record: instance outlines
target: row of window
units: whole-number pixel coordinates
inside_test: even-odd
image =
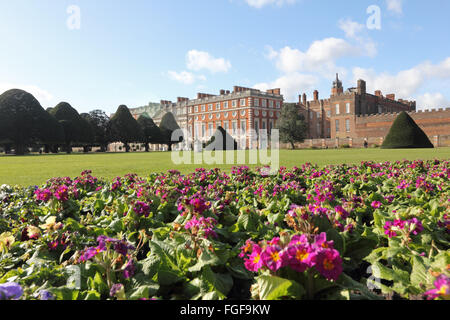
[[[350,119],[345,119],[345,126],[346,132],[350,132]],[[340,132],[340,120],[336,120],[335,124],[336,132]]]
[[[316,119],[320,119],[320,115],[321,116],[320,112],[310,112],[309,117],[310,115],[310,120],[313,120],[314,118],[314,114],[316,114]],[[341,115],[340,104],[336,104],[335,107],[335,114],[337,115]],[[346,114],[350,114],[351,112],[350,103],[346,103]],[[332,115],[331,110],[327,110],[326,114],[328,118],[331,118]]]
[[[233,112],[223,112],[222,115],[224,118],[228,118],[231,114],[233,118],[237,117],[238,113],[237,111],[233,111]],[[275,113],[277,117],[281,116],[279,112],[273,113],[275,112],[271,112],[267,113],[266,111],[262,111],[261,114],[263,117],[267,117],[268,113],[270,117],[274,117]],[[208,119],[211,120],[220,118],[221,113],[214,114],[212,113],[208,115]],[[202,120],[206,120],[207,117],[204,113],[203,115],[199,115],[195,116],[195,120],[198,121]],[[240,113],[241,116],[244,117],[248,114],[246,110],[241,110]],[[257,109],[254,113],[255,117],[259,117],[260,113]]]
[[[196,124],[194,128],[195,128],[195,137],[208,137],[213,135],[215,130],[219,127],[224,128],[227,132],[231,132],[232,135],[236,135],[238,128],[238,121],[235,120],[231,122],[231,128],[229,121],[216,121],[215,123],[201,124]],[[269,130],[269,133],[273,128],[273,121],[266,122],[266,120],[262,120],[261,127],[259,121],[255,121],[254,128],[257,133],[261,130]],[[240,127],[241,134],[245,134],[247,130],[247,120],[240,120]]]
[[[230,107],[229,100],[221,103],[220,102],[212,104],[196,106],[194,107],[190,107],[190,113],[195,112],[201,112],[212,111],[226,109]],[[268,99],[254,99],[254,107],[265,107],[274,108],[274,106],[279,109],[281,106],[281,101],[266,100]],[[243,107],[247,106],[247,99],[239,99],[239,107]],[[234,108],[238,106],[238,100],[231,100],[231,107]],[[261,100],[261,104],[260,101]],[[214,109],[215,106],[215,110]]]

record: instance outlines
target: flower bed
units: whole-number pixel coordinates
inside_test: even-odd
[[[94,178],[88,170],[76,178],[54,178],[42,186],[25,188],[2,186],[0,190],[0,299],[208,299],[384,299],[389,296],[405,299],[450,299],[450,206],[449,161],[377,163],[365,162],[358,166],[343,165],[320,168],[309,164],[290,170],[282,167],[276,176],[264,176],[259,169],[253,171],[246,167],[236,167],[228,174],[215,170],[198,169],[189,175],[182,175],[176,171],[142,177],[131,174],[109,182]]]

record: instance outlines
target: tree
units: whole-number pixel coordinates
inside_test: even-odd
[[[281,112],[281,116],[279,120],[280,139],[284,143],[290,143],[293,149],[295,149],[295,143],[304,141],[306,137],[307,126],[303,115],[299,113],[298,107],[292,103],[284,104]]]
[[[173,132],[180,129],[179,125],[178,125],[174,116],[170,111],[163,116],[159,128],[161,129],[161,133],[162,143],[168,145],[168,151],[172,151],[172,145],[175,144],[179,143],[183,141],[183,137],[181,137],[177,140],[173,142],[172,137]]]
[[[122,142],[125,146],[126,153],[130,151],[129,143],[133,142],[137,142],[141,139],[142,133],[140,127],[137,121],[134,119],[129,110],[125,105],[120,105],[117,111],[111,119],[111,130],[112,136],[114,141],[118,141]]]
[[[149,143],[156,142],[161,139],[161,132],[159,128],[148,114],[144,113],[139,117],[137,121],[141,129],[142,133],[142,138],[141,142],[145,144],[145,151],[148,152],[149,150]]]
[[[49,139],[50,135],[43,132],[43,128],[52,124],[52,120],[33,95],[25,91],[18,89],[13,89],[5,92],[0,96],[0,143],[4,144],[7,151],[13,145],[17,155],[21,155],[25,153],[27,147],[32,144],[44,141]]]
[[[61,102],[56,106],[49,111],[59,122],[62,126],[64,130],[65,140],[65,150],[67,153],[71,153],[73,144],[81,144],[85,138],[84,131],[86,127],[76,109],[73,108],[69,103],[65,102]]]
[[[391,127],[389,132],[385,139],[381,148],[384,149],[421,148],[434,148],[433,144],[432,144],[427,136],[424,132],[406,112],[401,112],[398,116]]]
[[[81,119],[82,131],[82,135],[81,144],[85,153],[89,152],[89,150],[95,143],[95,138],[93,125],[91,124],[92,120],[89,114],[87,113],[84,113],[80,114]]]
[[[112,142],[111,137],[110,119],[104,111],[100,110],[94,110],[89,112],[90,118],[90,122],[93,128],[94,132],[94,140],[96,144],[100,146],[102,152],[106,152],[107,148],[109,142]]]

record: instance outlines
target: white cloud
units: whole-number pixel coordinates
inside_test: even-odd
[[[222,72],[227,72],[231,67],[231,63],[223,58],[215,58],[207,52],[195,50],[190,50],[187,54],[186,58],[187,62],[187,68],[191,70],[197,71],[205,69],[213,73]]]
[[[45,90],[38,87],[39,86],[31,85],[25,85],[9,83],[0,83],[0,94],[1,94],[11,89],[20,89],[26,91],[34,96],[41,104],[42,105],[46,103],[51,102],[54,98],[52,94]]]
[[[206,77],[202,75],[196,75],[190,72],[184,71],[180,72],[172,71],[168,71],[167,74],[170,79],[180,82],[184,84],[192,84],[196,81],[198,80],[205,81]]]
[[[276,5],[280,7],[286,4],[293,4],[297,2],[297,0],[245,0],[246,3],[250,6],[258,9],[268,5]]]
[[[364,25],[357,22],[353,21],[350,19],[341,19],[338,23],[339,28],[345,32],[347,38],[356,38],[359,33],[364,30],[365,26]]]
[[[410,69],[401,71],[396,74],[391,74],[386,72],[380,73],[376,73],[373,69],[355,68],[353,70],[353,78],[354,82],[359,79],[363,79],[367,81],[368,91],[381,90],[385,93],[395,93],[399,96],[405,98],[411,98],[421,88],[424,83],[434,79],[450,79],[450,57],[437,64],[434,64],[430,62],[424,62]]]
[[[311,90],[315,88],[319,82],[319,78],[315,76],[295,72],[288,74],[284,75],[272,82],[266,83],[259,83],[253,86],[254,88],[265,91],[266,90],[276,88],[281,88],[281,94],[283,94],[286,101],[297,101],[298,95],[302,92],[306,92]]]
[[[441,93],[426,93],[416,98],[418,104],[417,105],[421,110],[427,109],[446,108],[450,108],[450,101]]]
[[[403,12],[403,0],[386,0],[387,8],[390,12],[392,12],[396,14],[402,14]]]
[[[370,55],[366,47],[361,47],[353,45],[343,39],[337,38],[328,38],[313,42],[309,48],[305,51],[298,50],[287,46],[277,51],[270,47],[268,49],[267,57],[275,62],[277,69],[285,73],[300,72],[318,72],[325,75],[329,75],[336,72],[345,73],[345,69],[336,66],[336,61],[341,58],[351,56]]]

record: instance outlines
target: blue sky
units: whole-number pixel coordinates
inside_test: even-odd
[[[385,93],[396,93],[399,98],[418,100],[419,107],[450,107],[450,21],[447,16],[450,11],[450,1],[446,0],[347,0],[343,1],[285,0],[107,0],[0,0],[0,93],[11,88],[22,88],[34,94],[45,108],[54,106],[61,101],[67,101],[81,113],[100,108],[111,114],[121,103],[133,108],[161,100],[176,100],[177,95],[194,98],[197,92],[218,93],[220,89],[232,89],[233,85],[256,87],[262,89],[280,87],[287,101],[296,101],[298,95],[306,92],[310,98],[314,89],[319,89],[321,99],[329,97],[332,78],[339,72],[346,88],[355,86],[358,78],[366,79],[369,91],[380,89]],[[380,19],[372,20],[375,11],[366,12],[371,5],[378,9]],[[372,24],[368,22],[380,22],[379,28]],[[67,10],[75,5],[76,11]]]

